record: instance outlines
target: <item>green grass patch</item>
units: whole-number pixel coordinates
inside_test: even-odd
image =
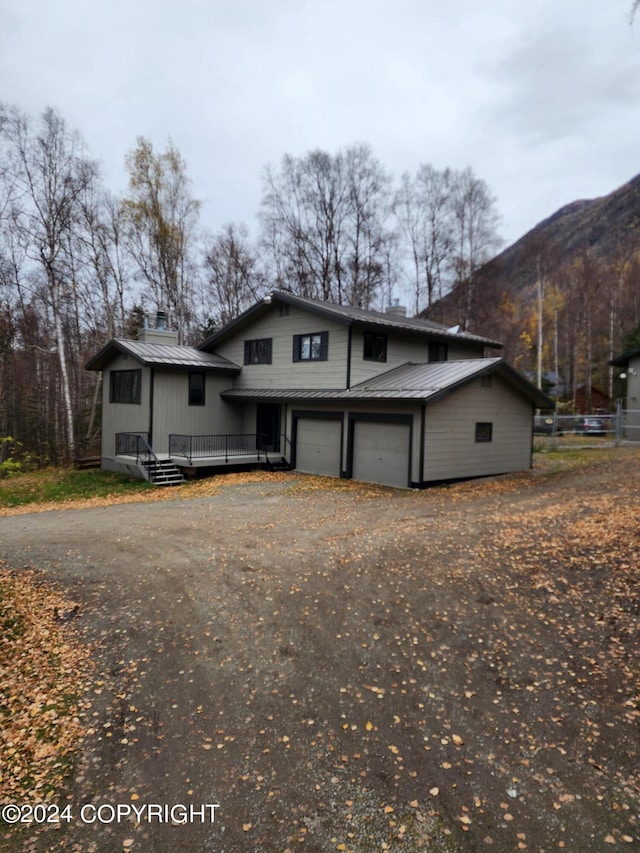
[[[120,497],[147,491],[153,487],[148,482],[132,478],[126,475],[99,470],[48,469],[42,471],[21,475],[16,475],[0,481],[0,508],[15,508],[32,504],[49,503],[63,503],[79,500],[89,500],[93,498]]]

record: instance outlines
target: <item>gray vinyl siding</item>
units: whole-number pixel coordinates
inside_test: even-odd
[[[626,404],[627,412],[624,419],[625,429],[622,436],[627,440],[640,441],[640,357],[630,358],[628,367],[625,371],[627,375],[627,399]]]
[[[234,379],[233,386],[240,388],[279,388],[288,389],[345,388],[348,344],[348,327],[291,306],[289,315],[280,317],[278,307],[274,305],[270,313],[256,320],[229,339],[216,346],[216,352],[239,365],[243,365],[241,374]],[[311,334],[325,331],[329,333],[327,361],[315,361],[293,362],[293,336],[297,334]],[[272,338],[272,365],[244,365],[244,340]]]
[[[520,395],[497,376],[493,375],[491,387],[483,387],[479,378],[426,408],[424,463],[424,482],[507,473],[527,469],[531,464],[533,410],[531,401]],[[475,425],[479,422],[488,422],[493,424],[492,442],[475,442]]]
[[[257,414],[257,403],[246,403],[244,404],[239,404],[238,411],[240,418],[239,429],[239,433],[252,434],[256,432]]]
[[[429,339],[418,337],[414,335],[395,335],[387,332],[387,358],[385,362],[367,360],[363,359],[364,338],[365,330],[358,327],[353,330],[352,340],[351,385],[360,383],[371,377],[409,362],[418,363],[427,363],[429,359]],[[484,350],[481,344],[452,341],[448,343],[448,360],[455,360],[482,357]]]
[[[232,386],[233,377],[217,374],[205,373],[205,406],[189,406],[188,401],[188,371],[168,371],[156,369],[154,384],[154,406],[153,447],[157,453],[168,453],[169,434],[202,435],[237,433],[242,431],[242,419],[239,410],[224,402],[219,393]]]
[[[220,392],[232,386],[235,377],[223,374],[205,373],[205,406],[188,406],[188,371],[172,371],[155,367],[153,383],[153,412],[152,439],[153,449],[158,453],[168,453],[169,433],[195,435],[242,432],[242,415],[240,410],[224,402],[220,396]],[[103,380],[102,458],[113,459],[115,455],[115,434],[121,432],[148,432],[150,425],[150,394],[152,370],[125,356],[114,359],[104,371]],[[128,404],[110,403],[110,371],[115,370],[141,369],[141,404]]]
[[[629,367],[624,371],[627,375],[627,409],[635,411],[640,410],[640,357],[635,357],[629,360]]]
[[[127,356],[123,355],[112,360],[108,368],[103,373],[102,402],[102,419],[101,454],[103,458],[113,459],[115,455],[115,435],[119,432],[147,432],[149,427],[149,406],[150,372],[148,368],[142,368],[140,363]],[[141,369],[141,400],[139,404],[110,403],[111,371],[130,370]]]

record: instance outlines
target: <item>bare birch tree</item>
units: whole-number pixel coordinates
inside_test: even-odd
[[[368,307],[385,281],[387,243],[391,238],[391,230],[387,224],[390,208],[390,179],[366,145],[357,145],[332,155],[320,150],[311,151],[302,158],[284,156],[279,171],[269,166],[265,171],[261,217],[264,248],[270,254],[279,284],[303,296]]]
[[[99,189],[95,194],[89,195],[82,207],[83,229],[78,236],[82,246],[84,276],[90,279],[92,287],[86,289],[92,293],[95,330],[97,334],[104,333],[105,337],[115,337],[124,333],[129,307],[134,298],[132,283],[134,273],[127,237],[127,222],[121,199]]]
[[[431,308],[437,299],[441,299],[447,286],[446,277],[452,262],[452,172],[448,169],[440,171],[429,164],[423,164],[413,178],[407,173],[402,176],[400,190],[396,193],[394,209],[411,258],[413,298],[416,315],[424,307]]]
[[[184,342],[192,317],[193,288],[196,271],[196,256],[197,228],[200,204],[191,194],[191,182],[187,175],[185,162],[171,140],[164,152],[156,154],[149,140],[139,136],[136,147],[126,157],[126,164],[129,175],[129,195],[123,202],[129,227],[130,248],[140,277],[150,288],[157,307],[165,309],[176,326],[180,342]]]
[[[72,393],[65,324],[74,296],[74,286],[69,248],[70,238],[80,219],[81,199],[98,174],[96,163],[89,159],[78,134],[69,131],[64,120],[56,110],[48,108],[41,114],[37,127],[18,108],[9,108],[2,130],[14,183],[12,197],[12,226],[27,255],[42,275],[47,307],[51,312],[61,379],[61,387],[65,420],[67,457],[72,458],[75,452],[74,404]]]
[[[217,327],[225,324],[248,308],[266,289],[265,279],[259,268],[257,257],[250,246],[248,229],[243,225],[227,224],[221,232],[210,238],[206,247],[204,265],[205,269],[204,273],[206,297],[203,301],[203,313],[211,325]]]
[[[495,199],[491,194],[485,181],[476,177],[471,168],[467,167],[462,172],[453,172],[452,197],[453,243],[454,247],[453,264],[456,283],[464,287],[463,324],[466,329],[473,325],[473,312],[476,295],[476,274],[480,267],[489,260],[500,244],[497,229],[499,219]]]

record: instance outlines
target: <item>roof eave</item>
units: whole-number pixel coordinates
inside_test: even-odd
[[[192,371],[203,371],[218,372],[234,374],[239,374],[243,368],[232,363],[226,364],[218,364],[196,363],[194,362],[190,363],[177,361],[173,362],[148,360],[146,359],[141,362],[146,367],[182,369]]]
[[[517,387],[533,400],[538,408],[555,408],[555,400],[547,395],[540,389],[523,376],[506,362],[502,361],[496,368],[505,380]]]
[[[428,336],[431,340],[447,342],[458,341],[494,349],[502,349],[504,344],[480,336],[449,332],[445,329],[439,329],[426,326],[422,328],[410,325],[412,318],[408,318],[406,327],[402,327],[402,319],[394,315],[387,317],[383,314],[366,317],[350,316],[333,309],[332,304],[309,300],[284,291],[275,290],[213,334],[196,348],[206,352],[239,330],[253,319],[269,310],[269,306],[275,303],[287,304],[309,313],[329,319],[333,322],[349,327],[356,325],[363,327],[382,328],[420,337]]]
[[[240,373],[242,368],[233,362],[225,359],[225,363],[190,363],[177,360],[171,363],[165,359],[156,360],[151,357],[142,356],[126,345],[127,342],[114,338],[107,343],[101,350],[86,363],[85,369],[95,371],[102,371],[116,354],[123,354],[131,358],[139,364],[146,367],[170,368],[182,368],[186,370],[203,370],[217,372],[225,372],[235,374]]]
[[[257,316],[265,313],[274,302],[292,305],[313,314],[326,317],[344,325],[351,325],[351,318],[343,317],[318,304],[310,304],[305,300],[283,291],[272,291],[255,304],[214,333],[196,348],[206,351],[239,330]]]
[[[631,359],[640,356],[640,347],[635,349],[627,352],[613,359],[608,362],[609,365],[618,367],[627,368]]]
[[[88,370],[99,371],[103,370],[105,365],[113,358],[115,353],[110,352],[115,349],[119,354],[125,354],[133,358],[140,364],[145,364],[142,359],[123,345],[119,340],[114,338],[104,345],[101,350],[88,361],[84,368]]]

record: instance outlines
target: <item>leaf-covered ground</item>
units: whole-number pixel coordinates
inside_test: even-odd
[[[0,802],[29,801],[47,802],[60,793],[69,778],[80,737],[85,729],[82,719],[86,711],[90,669],[89,652],[68,625],[76,606],[49,586],[44,585],[40,576],[33,571],[11,572],[0,565],[0,758]]]
[[[593,851],[640,848],[640,650],[638,584],[640,569],[640,492],[636,486],[640,449],[619,448],[566,459],[549,454],[529,473],[414,493],[295,475],[249,475],[201,486],[202,492],[162,501],[0,518],[0,556],[13,566],[35,565],[80,604],[77,622],[95,649],[96,666],[84,740],[64,803],[221,803],[215,824],[177,827],[145,821],[86,826],[78,822],[5,835],[3,850],[133,851],[381,851]]]

